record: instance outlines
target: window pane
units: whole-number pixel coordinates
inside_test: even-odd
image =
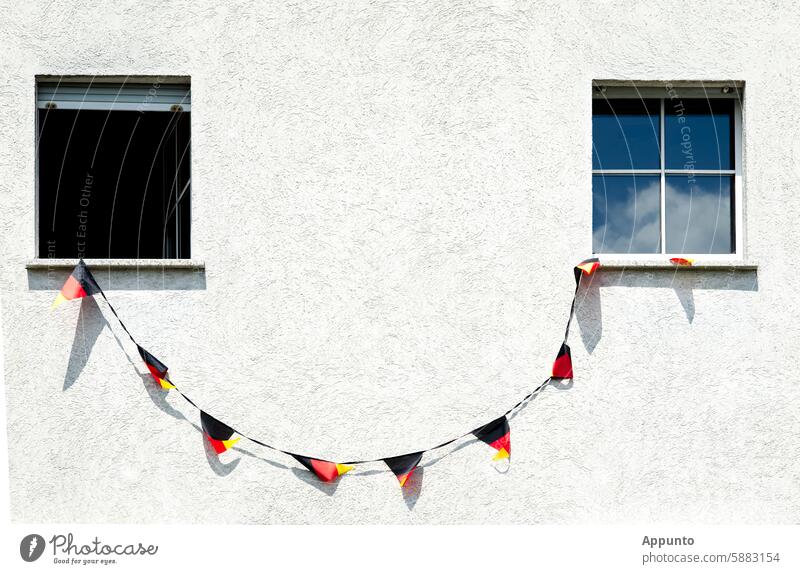
[[[190,113],[82,110],[62,109],[39,109],[39,252],[41,257],[78,258],[189,258],[189,215]]]
[[[733,109],[734,101],[729,99],[681,99],[665,100],[665,163],[667,169],[681,169],[692,170],[707,169],[716,170],[723,169],[727,170],[734,169],[733,152]]]
[[[734,214],[732,196],[733,176],[692,176],[677,175],[666,177],[666,236],[667,252],[672,254],[715,253],[732,253],[735,244],[732,223]]]
[[[593,249],[595,253],[660,253],[660,176],[649,176],[594,175],[593,180]]]
[[[660,169],[660,152],[659,148],[660,130],[659,121],[660,105],[658,100],[625,99],[600,100],[594,99],[593,104],[593,169]]]

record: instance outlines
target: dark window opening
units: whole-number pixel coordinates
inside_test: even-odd
[[[123,88],[105,86],[97,97],[98,88],[84,88],[83,97],[73,86],[71,102],[68,89],[62,97],[57,90],[50,90],[54,98],[65,98],[63,104],[40,101],[38,118],[39,257],[63,258],[139,258],[165,259],[190,258],[190,112],[180,105],[150,105],[155,98],[141,88],[137,89],[145,105],[136,102]],[[104,93],[116,98],[112,103],[101,101]]]

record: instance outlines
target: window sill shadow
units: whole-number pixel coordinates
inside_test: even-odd
[[[701,268],[702,272],[689,272],[699,270],[692,267],[674,267],[669,268],[653,267],[637,269],[632,273],[630,267],[618,269],[604,265],[592,283],[596,288],[611,287],[646,288],[668,288],[674,290],[689,323],[693,322],[695,314],[694,292],[700,290],[720,290],[750,292],[759,292],[758,268],[749,264],[748,266],[721,266],[714,268],[709,267]],[[596,329],[595,322],[576,310],[576,315],[582,331]],[[589,297],[589,309],[593,309],[598,304]]]
[[[86,259],[86,263],[105,292],[117,290],[145,290],[149,291],[170,290],[206,290],[205,264],[202,260],[186,259],[180,260]],[[78,259],[38,259],[26,262],[28,280],[28,289],[32,291],[57,291],[62,287],[70,272],[78,262]]]

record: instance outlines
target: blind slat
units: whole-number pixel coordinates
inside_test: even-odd
[[[169,111],[173,105],[180,105],[184,111],[189,111],[191,103],[190,87],[183,85],[156,85],[88,84],[39,84],[37,92],[37,107],[42,108],[54,107],[68,109],[83,109],[161,111]]]

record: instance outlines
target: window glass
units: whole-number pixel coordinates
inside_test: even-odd
[[[665,155],[666,169],[699,170],[734,170],[733,146],[733,99],[681,99],[665,100]]]
[[[660,253],[660,177],[645,175],[632,176],[624,175],[593,175],[593,248],[595,253]]]
[[[593,169],[660,169],[660,152],[659,148],[660,134],[660,105],[658,99],[621,99],[603,100],[594,99],[593,104]]]
[[[666,177],[666,242],[667,252],[672,254],[689,253],[731,253],[735,244],[732,232],[733,226],[732,191],[733,185],[732,176],[699,176],[673,175]]]

